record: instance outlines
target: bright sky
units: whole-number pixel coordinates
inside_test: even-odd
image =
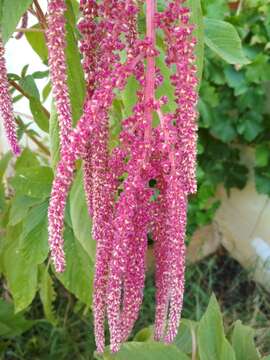
[[[14,39],[10,39],[6,45],[6,58],[7,68],[9,73],[17,73],[19,74],[24,65],[29,64],[28,73],[30,74],[35,71],[39,71],[46,70],[46,67],[42,63],[39,57],[37,56],[28,43],[25,37],[21,38],[23,39],[18,40]],[[30,115],[30,113],[27,100],[23,99],[14,105],[15,112],[25,113]],[[0,153],[2,149],[7,150],[7,145],[6,141],[5,136],[3,136],[2,126],[1,125],[0,142]],[[47,0],[39,0],[40,5],[42,6],[43,10],[45,10],[47,6]],[[36,21],[33,16],[29,15],[29,22],[28,26],[34,25]],[[45,84],[44,80],[38,80],[37,83],[38,86],[41,90]]]

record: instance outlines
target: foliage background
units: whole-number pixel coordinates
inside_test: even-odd
[[[48,112],[43,105],[50,93],[50,85],[47,71],[29,73],[26,65],[19,74],[9,74],[11,85],[19,84],[19,91],[12,89],[15,103],[25,96],[28,100],[34,122],[47,136],[33,130],[32,121],[17,117],[20,137],[29,137],[35,145],[25,149],[21,157],[15,161],[8,152],[0,159],[0,272],[1,276],[0,305],[0,356],[4,359],[93,359],[94,344],[90,306],[95,243],[89,239],[91,225],[87,215],[79,167],[76,179],[71,191],[66,215],[65,246],[67,258],[67,271],[61,275],[55,274],[48,258],[47,231],[47,209],[54,169],[58,158],[57,120],[54,107]],[[270,195],[270,118],[270,5],[268,1],[250,0],[235,2],[207,0],[203,2],[203,13],[208,19],[225,20],[235,26],[241,38],[245,56],[250,62],[244,65],[229,64],[209,48],[205,48],[205,63],[200,92],[199,113],[198,175],[199,185],[198,195],[190,199],[188,237],[199,227],[210,223],[219,204],[215,197],[217,186],[223,184],[228,191],[233,187],[244,188],[249,175],[248,169],[241,160],[241,151],[247,147],[252,148],[255,155],[254,171],[257,191]],[[194,321],[201,319],[214,289],[222,306],[226,332],[231,340],[232,323],[238,318],[256,328],[257,342],[262,354],[268,355],[270,346],[269,322],[270,306],[267,294],[249,279],[248,274],[221,249],[217,254],[187,269],[187,289],[185,297],[184,317]],[[76,39],[79,35],[75,29],[76,16],[78,8],[76,1],[68,1],[67,26],[67,56],[69,67],[69,83],[74,123],[80,118],[84,95],[84,85]],[[146,286],[144,305],[133,335],[143,328],[152,324],[154,316],[154,290],[153,275],[150,268]],[[43,33],[33,32],[26,35],[28,42],[46,65],[47,55]],[[111,118],[111,147],[116,140],[120,121],[123,115],[120,101],[115,101]],[[210,305],[210,327],[219,328],[222,340],[226,342],[214,297]],[[12,31],[12,23],[18,21],[7,10],[6,0],[2,0],[2,22],[8,22],[4,36],[6,40]],[[127,110],[132,106],[130,92],[134,91],[134,83],[131,79],[121,99]],[[182,351],[185,337],[190,341],[191,333],[183,326],[178,346]],[[40,93],[36,84],[37,79],[47,79],[47,84]],[[147,329],[137,340],[147,340],[150,333]],[[31,1],[16,1],[17,5],[28,7]],[[246,355],[237,353],[236,360],[246,360]],[[210,359],[205,354],[200,350],[200,359]],[[199,326],[207,329],[204,317]],[[212,359],[225,360],[224,354]],[[252,330],[241,329],[243,338],[246,331]],[[186,322],[186,328],[195,322]],[[204,343],[198,339],[200,349]],[[243,296],[244,288],[250,290]],[[232,354],[225,359],[235,359]]]

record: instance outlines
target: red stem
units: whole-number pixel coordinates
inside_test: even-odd
[[[145,94],[145,101],[147,105],[145,112],[146,127],[145,134],[145,144],[149,147],[151,142],[152,118],[152,109],[149,105],[150,101],[154,101],[155,83],[155,56],[152,55],[150,50],[150,54],[147,57],[146,79]],[[146,0],[146,23],[147,31],[146,33],[147,37],[151,42],[153,49],[155,46],[156,39],[155,32],[155,26],[154,17],[156,9],[156,0]]]

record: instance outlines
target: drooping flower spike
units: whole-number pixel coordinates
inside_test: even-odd
[[[0,116],[1,116],[8,141],[13,153],[17,156],[20,154],[20,149],[17,138],[16,131],[16,125],[15,118],[13,112],[13,108],[11,96],[9,92],[9,85],[6,66],[5,59],[5,51],[3,43],[1,36],[0,37]]]
[[[142,300],[146,266],[147,239],[150,235],[155,242],[156,272],[156,302],[155,339],[170,342],[174,340],[179,325],[184,291],[185,249],[185,238],[187,195],[196,191],[195,167],[196,163],[196,120],[197,86],[194,50],[195,41],[192,35],[193,28],[189,23],[189,10],[183,6],[184,0],[169,1],[164,12],[157,12],[155,0],[146,0],[146,35],[143,41],[138,33],[138,2],[131,0],[96,1],[90,0],[80,0],[82,16],[79,26],[82,36],[80,45],[87,86],[87,92],[83,114],[74,130],[70,126],[62,152],[53,186],[49,212],[49,239],[52,255],[57,271],[63,271],[65,264],[63,246],[64,209],[68,192],[73,180],[76,159],[83,158],[84,186],[89,213],[93,222],[92,235],[97,243],[93,306],[97,350],[102,353],[105,345],[104,324],[107,313],[110,335],[111,349],[114,353],[128,337],[137,318]],[[110,109],[118,92],[124,89],[128,79],[132,74],[140,85],[132,115],[123,120],[118,144],[110,153],[109,148],[109,131]],[[164,80],[155,60],[159,55],[156,45],[155,35],[158,28],[164,32],[164,43],[167,49],[166,64],[171,70],[171,82],[175,89],[176,112],[170,113],[164,112],[163,106],[167,101],[166,97],[156,98],[157,90]],[[59,70],[64,68],[61,63],[51,63],[52,82],[58,96],[58,113],[66,93],[66,78],[59,76]],[[55,0],[50,3],[57,7],[59,17],[51,15],[51,20],[57,23],[64,34],[63,17],[64,2]],[[57,44],[56,33],[52,31],[48,37],[48,44]],[[154,114],[159,117],[159,124],[153,129]],[[148,186],[153,179],[155,188]],[[64,44],[61,37],[62,51]]]
[[[66,35],[65,24],[66,26],[65,15],[66,7],[65,0],[49,0],[48,9],[48,27],[46,33],[49,58],[49,65],[53,96],[55,101],[56,108],[59,121],[61,150],[64,151],[64,148],[69,141],[69,135],[72,128],[72,113],[70,100],[68,91],[67,78],[67,69],[65,52],[66,44]]]

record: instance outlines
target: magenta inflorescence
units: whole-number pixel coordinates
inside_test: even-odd
[[[7,72],[5,60],[5,51],[2,39],[0,38],[0,113],[8,141],[14,155],[18,156],[20,153],[20,149],[17,138],[16,131],[16,125],[15,118],[13,112],[12,98],[9,92],[9,85]]]
[[[168,1],[165,10],[158,12],[156,0],[137,1],[133,0],[80,0],[81,18],[77,28],[81,31],[80,46],[87,90],[82,115],[76,126],[72,127],[72,115],[67,82],[65,15],[66,4],[64,0],[49,0],[47,39],[52,86],[60,127],[61,154],[52,188],[49,210],[49,244],[56,271],[61,272],[65,270],[65,262],[63,233],[65,208],[69,190],[74,178],[77,160],[82,159],[83,179],[89,215],[92,219],[92,236],[97,242],[93,305],[97,351],[103,353],[105,346],[104,326],[107,320],[110,332],[110,347],[112,352],[118,351],[122,343],[128,339],[138,315],[142,301],[146,269],[146,256],[149,237],[154,241],[156,297],[155,340],[171,343],[176,336],[179,325],[183,300],[185,263],[185,236],[188,195],[196,192],[196,168],[197,114],[196,107],[198,98],[195,59],[196,42],[190,22],[190,11],[184,4],[185,0]],[[132,114],[123,119],[117,144],[110,146],[110,120],[112,107],[132,76],[137,80],[138,88]],[[170,73],[171,86],[174,90],[174,111],[167,111],[168,96],[157,97],[158,91],[164,82],[162,71],[157,65],[156,59],[161,57],[156,39],[157,29],[163,36],[163,43],[166,50],[165,63]],[[0,105],[9,139],[16,153],[17,149],[10,102],[3,100],[8,97],[2,45],[0,67],[1,72]],[[146,6],[145,18],[146,34],[138,30],[141,25],[144,2]]]

